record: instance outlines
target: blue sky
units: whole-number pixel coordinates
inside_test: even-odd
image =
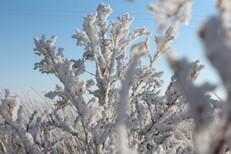
[[[95,11],[99,3],[110,4],[113,10],[113,14],[108,19],[112,20],[126,12],[130,13],[135,19],[132,25],[131,29],[138,27],[147,27],[147,29],[153,33],[153,38],[156,31],[154,19],[153,15],[147,10],[147,4],[155,1],[153,0],[138,0],[134,3],[130,3],[125,0],[81,0],[70,0],[66,1],[56,0],[42,0],[38,1],[32,0],[0,0],[0,48],[0,87],[9,89],[13,92],[19,94],[22,92],[26,92],[32,88],[39,92],[43,90],[48,91],[54,89],[57,80],[53,75],[40,74],[37,70],[33,70],[34,63],[41,60],[33,51],[34,46],[33,39],[35,37],[39,37],[43,34],[46,34],[48,38],[55,34],[58,38],[56,45],[64,48],[64,52],[67,57],[74,58],[80,58],[82,54],[83,49],[76,46],[76,42],[71,37],[76,28],[82,29],[82,24],[84,16]],[[216,73],[214,73],[211,67],[204,57],[203,50],[199,41],[196,33],[201,21],[210,15],[216,13],[216,9],[214,7],[214,0],[194,0],[193,6],[192,19],[188,26],[181,26],[180,33],[174,44],[178,57],[185,57],[191,60],[199,59],[208,66],[203,72],[199,81],[202,82],[208,79],[208,73],[210,82],[218,82]],[[171,76],[171,72],[167,67],[165,59],[161,58],[156,65],[156,69],[165,71],[164,79],[168,82]],[[155,50],[154,39],[153,39],[151,44],[153,52]]]

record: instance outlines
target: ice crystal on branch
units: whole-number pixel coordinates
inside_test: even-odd
[[[160,30],[164,28],[169,24],[169,20],[171,19],[180,21],[181,23],[188,24],[191,17],[191,10],[192,0],[157,0],[156,4],[149,4],[147,8],[155,14],[156,14],[157,24]]]
[[[150,55],[150,41],[151,33],[144,28],[129,29],[134,19],[127,12],[113,21],[107,20],[112,11],[109,5],[99,4],[95,13],[85,16],[81,30],[77,28],[72,36],[76,41],[76,46],[83,46],[83,55],[78,59],[65,59],[63,48],[56,48],[56,35],[47,40],[45,35],[34,39],[35,46],[34,52],[43,59],[33,67],[41,72],[55,75],[60,81],[62,85],[57,85],[54,91],[49,92],[44,95],[55,102],[51,108],[42,111],[32,110],[28,111],[18,98],[11,96],[8,90],[0,98],[1,133],[6,135],[0,136],[0,150],[5,153],[100,153],[210,153],[218,153],[222,151],[228,151],[230,140],[225,136],[230,136],[230,97],[223,102],[213,99],[208,92],[213,91],[215,86],[209,84],[193,85],[204,66],[199,60],[191,63],[185,59],[179,60],[171,54],[173,50],[171,43],[175,38],[180,23],[188,23],[190,18],[191,0],[158,0],[156,5],[149,5],[149,9],[157,15],[157,24],[162,32],[166,29],[165,33],[155,36],[156,50],[154,55]],[[212,17],[200,28],[200,36],[204,44],[208,58],[218,71],[227,91],[230,96],[230,71],[229,67],[230,51],[230,30],[225,23],[225,18]],[[159,57],[166,53],[170,65],[175,72],[163,94],[163,83],[162,76],[164,72],[157,72],[154,66]],[[219,0],[218,4],[221,15],[229,13],[230,9],[224,5],[230,2]],[[93,73],[89,71],[89,66],[85,63],[89,60],[94,68]],[[90,74],[92,78],[88,80],[84,79],[86,74]],[[143,63],[144,57],[149,57],[148,63]],[[10,135],[10,139],[4,137]],[[166,27],[171,24],[168,29]]]
[[[35,47],[36,54],[45,57],[42,61],[36,64],[35,68],[45,73],[52,73],[57,76],[62,83],[64,88],[56,88],[56,91],[46,94],[51,98],[58,98],[57,102],[62,106],[71,105],[75,107],[77,114],[75,115],[78,122],[73,125],[75,130],[81,134],[77,140],[82,143],[79,150],[83,152],[91,153],[95,150],[99,152],[115,152],[120,149],[121,152],[126,151],[122,146],[133,151],[142,152],[148,151],[153,152],[159,149],[166,149],[169,151],[173,145],[177,145],[181,139],[174,136],[178,123],[187,118],[188,114],[185,105],[179,100],[181,93],[175,98],[161,95],[160,91],[163,81],[161,78],[163,72],[156,72],[153,64],[158,58],[163,53],[171,47],[169,41],[174,39],[173,29],[171,28],[167,31],[165,36],[161,37],[156,36],[157,50],[153,57],[150,53],[150,37],[151,33],[144,28],[138,28],[132,31],[129,29],[134,19],[128,14],[124,14],[115,21],[109,21],[107,18],[112,12],[110,5],[100,4],[96,12],[84,18],[83,31],[76,29],[76,33],[72,37],[77,41],[76,45],[84,47],[83,58],[78,60],[70,59],[64,59],[63,53],[63,49],[60,48],[57,54],[55,54],[55,36],[50,40],[46,40],[44,36],[39,40],[35,39],[36,49]],[[94,79],[96,83],[94,89],[94,91],[89,88],[94,85],[92,80],[84,81],[80,81],[80,76],[84,75],[88,68],[83,64],[88,60],[93,61],[95,66]],[[53,125],[62,128],[70,132],[70,128],[67,129],[67,124],[54,122]],[[143,56],[148,56],[150,60],[150,65],[142,65]],[[189,72],[196,77],[199,74],[196,66]],[[121,134],[127,134],[127,141],[123,142]],[[144,36],[145,40],[134,43],[137,39],[141,40]],[[87,102],[86,95],[92,99]],[[177,148],[186,149],[185,145]],[[170,140],[175,141],[169,144]],[[182,106],[180,110],[176,109]],[[116,135],[117,131],[120,135]]]

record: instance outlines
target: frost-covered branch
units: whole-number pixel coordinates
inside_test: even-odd
[[[0,151],[6,153],[103,153],[175,153],[218,153],[230,150],[230,105],[231,99],[230,62],[231,55],[229,18],[230,10],[228,6],[230,2],[226,0],[218,0],[217,5],[220,11],[220,16],[212,17],[200,27],[199,35],[205,47],[207,57],[218,71],[227,92],[228,100],[214,100],[210,93],[217,87],[207,83],[200,85],[194,84],[204,66],[199,60],[191,63],[184,59],[179,60],[174,56],[171,42],[175,39],[181,23],[185,24],[189,23],[192,0],[159,0],[154,4],[149,4],[149,8],[156,16],[159,33],[155,36],[156,50],[152,56],[150,49],[150,43],[151,33],[144,28],[129,29],[134,19],[127,12],[112,22],[108,18],[112,12],[110,5],[100,4],[95,13],[85,16],[81,30],[77,28],[72,38],[76,40],[76,46],[83,46],[83,55],[78,59],[65,59],[63,47],[56,50],[56,35],[47,40],[45,35],[34,39],[35,47],[34,52],[43,59],[33,67],[43,73],[56,75],[62,85],[57,85],[54,91],[49,92],[44,95],[54,101],[50,108],[29,110],[18,97],[10,96],[9,91],[0,94],[0,134]],[[163,72],[157,72],[154,63],[164,54],[165,54],[174,73],[165,91],[162,87],[164,82],[162,78]],[[90,74],[92,78],[88,80],[84,79],[86,74]],[[144,57],[148,57],[148,61],[144,63]],[[91,67],[86,63],[91,60]],[[91,72],[88,67],[94,68]]]

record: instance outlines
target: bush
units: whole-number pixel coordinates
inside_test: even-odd
[[[138,28],[132,31],[130,29],[133,19],[129,14],[125,14],[112,22],[107,19],[112,11],[109,5],[99,4],[96,13],[86,16],[83,23],[83,30],[76,29],[76,33],[72,37],[77,40],[77,45],[85,47],[83,55],[80,59],[64,59],[63,48],[55,48],[56,35],[46,40],[45,34],[40,38],[35,38],[35,54],[44,58],[34,65],[41,73],[54,74],[63,85],[57,85],[55,91],[50,92],[45,95],[54,100],[55,106],[42,111],[27,112],[17,97],[10,96],[7,90],[1,96],[1,125],[0,130],[3,135],[0,136],[0,151],[7,153],[115,153],[216,153],[229,151],[229,128],[230,114],[228,100],[213,100],[207,92],[214,90],[214,86],[207,84],[196,87],[193,83],[197,78],[204,65],[198,60],[190,64],[186,59],[178,60],[171,55],[172,49],[171,44],[180,23],[187,23],[189,19],[191,1],[187,0],[183,1],[170,0],[172,1],[160,1],[155,5],[149,5],[149,9],[157,14],[157,21],[160,31],[165,31],[164,35],[155,37],[157,49],[153,56],[149,51],[151,33],[144,28]],[[226,18],[212,17],[200,29],[200,36],[207,52],[208,57],[219,73],[229,95],[230,87],[230,79],[229,62],[231,47],[225,42],[230,41],[230,30],[227,24]],[[170,65],[175,72],[163,96],[160,91],[163,84],[161,77],[163,73],[155,70],[154,64],[162,54],[166,54]],[[222,17],[231,10],[226,3],[231,3],[224,0],[218,2]],[[95,68],[95,73],[88,72],[90,65],[84,65],[90,61]],[[149,64],[143,64],[144,56],[149,58]],[[90,74],[92,79],[82,80],[86,74]],[[173,18],[172,26],[165,28]]]

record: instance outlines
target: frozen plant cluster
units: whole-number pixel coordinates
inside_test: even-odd
[[[190,116],[188,110],[188,106],[185,102],[182,94],[174,80],[170,84],[165,95],[160,95],[160,88],[163,83],[161,77],[163,73],[155,70],[154,64],[161,52],[170,48],[170,41],[174,39],[169,28],[164,36],[158,37],[156,35],[157,51],[154,55],[150,55],[150,37],[151,33],[144,28],[140,28],[130,31],[130,26],[133,20],[128,14],[118,17],[116,21],[108,21],[108,16],[113,12],[108,5],[100,4],[96,13],[84,17],[83,30],[76,29],[76,33],[72,37],[77,40],[77,45],[84,47],[83,57],[77,60],[73,59],[65,59],[63,55],[63,49],[59,48],[57,54],[55,50],[55,44],[56,36],[51,37],[51,39],[46,40],[44,34],[41,39],[35,38],[35,53],[44,58],[41,62],[35,64],[35,69],[39,69],[43,73],[52,73],[59,79],[63,86],[58,86],[55,91],[49,92],[46,96],[57,100],[57,108],[61,109],[69,105],[75,108],[77,114],[74,122],[67,121],[65,125],[70,125],[79,134],[78,139],[78,146],[76,150],[82,153],[113,153],[130,151],[142,153],[158,153],[164,151],[169,152],[174,151],[179,153],[183,151],[189,152],[193,150],[191,144],[184,143],[184,139],[185,135],[190,138],[190,134],[184,134],[176,126],[183,121],[190,121]],[[204,67],[197,61],[188,66],[188,74],[190,79],[193,79],[194,74],[198,74],[201,69],[193,69]],[[95,67],[95,73],[90,73],[92,76],[92,80],[83,81],[80,77],[89,72],[85,64],[87,61],[91,61],[91,65]],[[149,64],[145,65],[142,61],[145,56],[149,59]],[[64,131],[67,127],[62,126]]]
[[[34,69],[38,69],[42,73],[52,74],[56,76],[62,85],[57,85],[54,91],[48,92],[45,96],[51,99],[55,102],[54,106],[48,109],[40,111],[27,109],[18,97],[11,96],[8,90],[0,94],[0,135],[0,151],[4,153],[74,153],[87,154],[120,153],[181,154],[191,153],[210,154],[230,152],[230,104],[231,91],[230,78],[231,74],[230,69],[231,48],[230,43],[231,39],[230,26],[230,9],[227,4],[231,3],[227,0],[218,0],[217,5],[220,10],[220,16],[212,17],[201,26],[199,34],[204,45],[208,58],[218,71],[227,91],[228,96],[227,100],[214,100],[207,92],[214,90],[215,86],[206,83],[200,86],[193,85],[204,65],[198,60],[190,63],[185,59],[179,60],[174,56],[171,43],[175,38],[180,24],[189,23],[192,0],[157,0],[157,4],[150,4],[148,8],[156,15],[159,31],[165,33],[155,36],[156,49],[153,55],[150,51],[150,41],[151,33],[144,28],[129,29],[134,19],[127,13],[119,17],[114,21],[109,21],[108,17],[113,12],[109,5],[99,4],[96,12],[85,17],[82,30],[76,29],[75,34],[71,37],[76,40],[76,45],[83,47],[83,56],[79,59],[69,59],[64,57],[64,48],[56,48],[55,44],[57,37],[53,36],[47,40],[45,35],[34,39],[35,46],[34,53],[43,58],[40,62],[36,63]],[[164,54],[167,56],[170,66],[175,71],[164,94],[161,92],[164,81],[161,79],[163,72],[156,71],[155,64],[159,57]],[[84,78],[91,75],[91,79]],[[165,28],[170,24],[170,28]]]
[[[230,68],[231,48],[230,44],[231,40],[231,31],[230,27],[231,23],[231,1],[227,0],[217,0],[216,2],[219,14],[211,17],[200,26],[199,35],[205,50],[205,54],[218,73],[225,89],[227,98],[223,100],[218,97],[220,99],[216,100],[212,99],[208,93],[214,91],[217,85],[212,85],[208,83],[198,86],[196,86],[189,80],[188,75],[185,74],[188,70],[187,66],[191,64],[185,59],[177,59],[171,54],[167,54],[169,63],[175,73],[175,80],[177,81],[180,90],[185,97],[185,101],[189,103],[190,114],[193,119],[193,128],[192,132],[194,151],[195,153],[204,154],[208,154],[229,153],[231,152],[230,131],[231,131],[230,124],[230,99],[231,95],[230,90],[230,75],[231,77]],[[178,11],[164,21],[167,23],[172,19],[171,33],[174,34],[178,30],[182,15],[185,17],[185,13],[181,14],[183,9],[179,7]],[[163,16],[153,9],[155,5],[151,5],[150,10],[154,12],[157,17],[157,19]],[[178,6],[186,6],[189,1],[186,0],[183,2],[178,1],[180,5]],[[192,71],[190,75],[197,77],[197,72]],[[160,0],[158,5],[164,6],[168,3],[160,2]],[[202,70],[201,66],[193,68],[197,70]],[[171,0],[168,2],[171,3]]]

